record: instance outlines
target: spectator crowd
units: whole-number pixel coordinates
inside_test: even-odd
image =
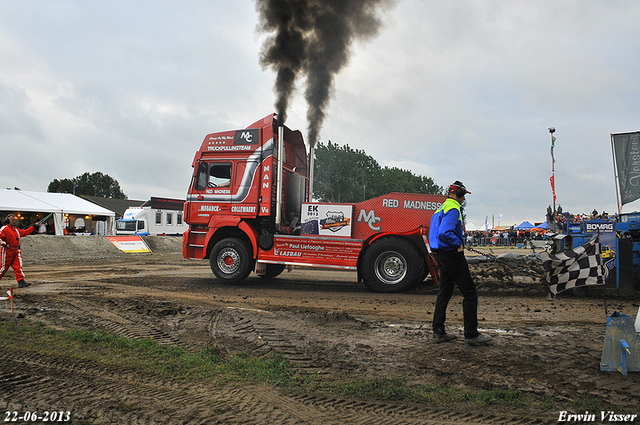
[[[544,240],[546,231],[538,227],[530,229],[518,229],[512,227],[481,231],[481,230],[466,232],[466,242],[468,246],[519,246],[527,241],[540,240]],[[617,214],[610,214],[604,211],[600,213],[595,209],[589,214],[575,214],[568,212],[563,212],[561,206],[556,213],[557,222],[561,228],[568,223],[579,223],[583,221],[596,220],[613,221],[617,221]],[[553,222],[553,216],[550,207],[547,212],[547,218],[548,222]]]

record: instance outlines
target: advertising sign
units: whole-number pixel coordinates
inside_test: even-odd
[[[603,263],[608,270],[608,276],[615,276],[616,272],[617,241],[616,226],[615,222],[595,220],[597,221],[591,221],[581,222],[584,229],[584,234],[591,238],[598,234],[600,235],[600,246]],[[607,278],[607,284],[611,280]]]
[[[126,253],[136,253],[151,252],[150,248],[147,245],[141,238],[140,236],[112,236],[108,237],[109,241],[115,246],[122,251]]]
[[[343,239],[322,237],[275,235],[273,248],[269,251],[265,251],[261,257],[262,261],[305,265],[309,266],[316,265],[334,266],[344,268],[350,268],[355,269],[363,244],[362,240]]]
[[[301,232],[302,235],[338,236],[351,237],[352,229],[352,214],[353,206],[344,204],[330,204],[308,203],[302,203]]]

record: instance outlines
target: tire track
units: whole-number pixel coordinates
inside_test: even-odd
[[[64,401],[79,412],[79,418],[100,418],[91,423],[114,423],[172,423],[171,415],[179,415],[176,406],[186,406],[183,413],[188,419],[180,423],[214,423],[206,420],[225,418],[225,422],[251,423],[392,424],[477,424],[488,423],[505,425],[514,423],[531,424],[554,423],[535,419],[490,415],[483,413],[463,414],[413,405],[355,401],[336,397],[307,397],[283,395],[273,389],[264,387],[241,389],[206,389],[194,394],[192,389],[187,391],[178,383],[143,380],[132,371],[103,370],[90,364],[87,371],[83,363],[67,365],[64,361],[52,357],[29,355],[27,365],[16,370],[30,371],[30,366],[36,368],[31,372],[0,377],[0,402],[19,400],[23,403],[36,393],[40,410],[51,410],[50,405],[60,401],[59,394],[65,394]],[[278,353],[296,366],[311,371],[322,370],[305,350],[307,340],[323,333],[322,326],[344,323],[346,327],[363,325],[349,317],[331,314],[308,315],[305,320],[296,320],[296,313],[228,308],[207,312],[209,333],[214,339],[223,343],[237,339],[242,348],[252,347],[255,355]],[[118,314],[93,301],[68,299],[52,303],[47,312],[56,310],[78,315],[95,326],[115,334],[131,338],[151,338],[160,342],[168,335],[172,338],[166,343],[176,345],[179,341],[152,324],[147,323],[143,315],[150,310],[138,308],[145,302],[116,306]],[[172,406],[170,416],[157,413],[164,410],[157,405]],[[278,324],[284,319],[288,323],[286,329]],[[136,405],[155,406],[151,411]],[[89,385],[86,376],[96,376]],[[0,356],[0,363],[7,363],[5,356]],[[81,377],[76,385],[67,381],[74,381]]]
[[[82,311],[82,318],[90,317],[96,326],[110,333],[128,338],[137,339],[150,339],[162,345],[179,345],[180,341],[168,333],[143,318],[139,315],[129,315],[117,314],[104,308],[92,304],[87,307],[85,303],[74,300],[67,300],[68,303],[77,309]]]
[[[285,397],[275,392],[261,390],[252,394],[258,399],[270,406],[280,406],[280,409],[311,423],[346,424],[370,424],[374,425],[393,424],[485,424],[510,425],[514,423],[525,424],[552,424],[556,421],[534,418],[525,418],[506,415],[493,415],[482,412],[464,413],[435,409],[413,404],[357,401],[335,397],[301,396]],[[213,338],[226,348],[224,344],[234,345],[234,341],[240,340],[239,345],[245,348],[251,347],[256,355],[272,353],[278,353],[298,367],[306,368],[311,370],[318,369],[306,352],[292,341],[304,341],[309,330],[303,323],[283,330],[272,324],[277,319],[278,313],[265,311],[234,309],[216,310],[209,324],[209,330]],[[319,317],[314,322],[321,322],[323,318]],[[296,359],[305,359],[297,364]],[[258,315],[252,318],[252,314]]]
[[[266,318],[264,322],[257,322],[246,315],[243,310],[236,309],[216,310],[209,324],[209,332],[212,338],[217,341],[227,341],[235,339],[243,340],[243,346],[248,343],[254,355],[266,355],[274,352],[280,354],[289,362],[312,373],[325,373],[324,368],[314,365],[313,360],[305,350],[291,343],[294,340],[303,340],[305,336],[292,329],[288,329],[285,336],[282,330],[270,324]],[[271,312],[260,311],[267,316],[275,315]],[[223,344],[223,348],[229,351]]]
[[[141,376],[132,372],[121,374],[119,370],[89,362],[69,363],[62,359],[14,352],[5,349],[0,355],[0,362],[7,368],[21,372],[4,374],[0,378],[0,405],[6,409],[24,411],[67,410],[72,411],[75,423],[153,423],[183,423],[187,424],[216,423],[222,413],[231,413],[230,417],[241,418],[247,415],[237,408],[239,399],[255,399],[238,389],[201,385],[185,382],[180,384],[146,376]],[[265,408],[254,402],[257,412]],[[286,413],[281,411],[280,416],[286,418]],[[37,400],[37,405],[32,404],[32,400]]]
[[[284,395],[267,386],[254,386],[245,388],[225,387],[164,380],[139,374],[132,370],[108,367],[89,361],[70,362],[66,359],[34,353],[21,353],[4,350],[0,355],[0,364],[9,372],[0,376],[0,406],[5,405],[6,410],[30,411],[61,410],[73,412],[74,423],[124,423],[164,424],[169,423],[200,424],[223,423],[264,424],[268,423],[287,424],[396,424],[400,425],[411,424],[507,424],[518,423],[527,424],[546,423],[521,418],[489,416],[481,414],[463,415],[421,406],[357,401],[335,397],[295,396]]]
[[[174,423],[195,424],[228,423],[259,424],[271,423],[284,424],[435,424],[460,423],[416,417],[408,417],[396,407],[386,406],[370,412],[370,405],[330,398],[319,404],[315,398],[299,398],[283,396],[267,387],[225,388],[187,383],[178,385],[155,378],[125,372],[123,377],[118,370],[90,362],[72,363],[53,357],[12,352],[8,350],[0,354],[0,362],[12,369],[19,369],[21,373],[10,373],[0,377],[0,406],[4,406],[5,410],[28,411],[72,411],[73,423],[109,424],[114,423],[131,424],[135,423],[158,424]],[[38,400],[36,405],[30,404],[33,399]]]

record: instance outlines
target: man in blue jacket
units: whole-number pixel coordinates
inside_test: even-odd
[[[447,199],[432,217],[429,235],[430,249],[435,252],[439,270],[439,291],[436,301],[433,322],[434,342],[439,343],[455,339],[456,335],[445,332],[446,311],[454,289],[454,285],[458,286],[463,296],[464,341],[471,345],[484,345],[493,339],[487,335],[481,335],[478,331],[477,309],[478,305],[478,295],[464,253],[464,233],[462,223],[462,210],[461,205],[464,201],[466,193],[470,193],[460,181],[456,181],[449,186]]]

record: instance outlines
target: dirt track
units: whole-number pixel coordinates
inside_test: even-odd
[[[0,407],[6,410],[70,410],[74,423],[107,424],[232,423],[247,424],[473,424],[556,423],[561,410],[574,411],[573,399],[592,399],[640,414],[640,372],[623,375],[599,370],[606,323],[602,296],[577,297],[562,294],[553,302],[547,301],[541,284],[527,275],[494,265],[471,266],[478,281],[482,281],[479,315],[482,331],[494,337],[494,343],[486,347],[469,347],[462,342],[460,296],[453,297],[448,317],[449,329],[461,337],[454,342],[436,345],[431,342],[430,322],[436,293],[429,282],[403,294],[373,294],[356,282],[355,273],[297,269],[271,281],[252,276],[243,283],[228,286],[214,282],[207,263],[183,260],[178,253],[165,251],[148,255],[115,255],[107,260],[81,259],[73,263],[26,264],[28,279],[39,284],[16,292],[14,316],[10,314],[8,302],[0,302],[0,320],[36,320],[61,329],[73,328],[105,331],[132,338],[151,338],[161,343],[198,347],[213,343],[227,352],[244,351],[258,355],[278,351],[296,367],[328,376],[399,377],[414,385],[429,383],[474,391],[498,388],[519,391],[554,403],[552,409],[509,411],[488,408],[474,412],[461,412],[454,406],[430,406],[369,401],[325,396],[290,395],[270,386],[188,386],[86,362],[79,363],[44,355],[19,356],[11,352],[0,352]],[[609,298],[608,308],[636,317],[638,299]],[[10,272],[0,283],[4,289],[10,282]]]

